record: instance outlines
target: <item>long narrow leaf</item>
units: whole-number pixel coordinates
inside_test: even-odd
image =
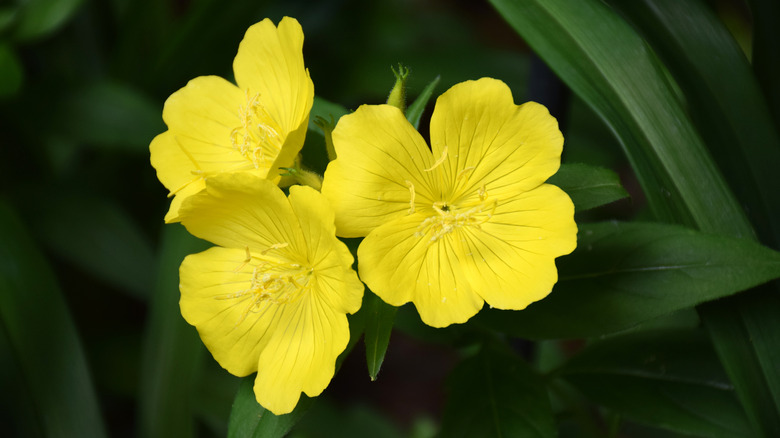
[[[608,169],[582,164],[562,164],[558,172],[549,179],[548,183],[556,185],[565,191],[571,198],[575,206],[575,211],[579,212],[603,205],[625,198],[629,195],[621,185],[618,175]]]
[[[36,411],[37,419],[46,437],[105,436],[104,427],[83,349],[73,321],[50,267],[29,236],[21,220],[10,206],[0,200],[0,302],[0,320],[13,348],[18,364],[24,375],[24,384],[29,392]]]
[[[178,267],[186,255],[206,249],[208,244],[189,235],[183,227],[177,224],[165,226],[157,270],[157,281],[150,302],[150,315],[146,333],[141,378],[141,393],[139,403],[141,436],[148,437],[192,436],[194,430],[193,405],[198,385],[197,375],[203,362],[205,349],[194,328],[185,322],[179,311],[179,285]]]
[[[641,332],[607,339],[593,344],[566,363],[557,373],[594,400],[627,417],[683,434],[712,438],[743,437],[751,435],[747,419],[730,383],[704,331],[665,331]]]
[[[566,0],[490,0],[500,13],[552,69],[607,122],[621,142],[642,185],[651,208],[659,219],[698,227],[704,230],[749,237],[753,233],[739,205],[729,190],[673,92],[656,57],[634,30],[603,3],[595,0],[570,1]]]
[[[687,98],[690,113],[708,147],[742,204],[747,205],[750,219],[766,243],[780,249],[780,205],[776,191],[780,186],[780,141],[765,100],[750,66],[740,48],[716,16],[700,0],[610,0],[612,4],[638,27],[664,61]]]
[[[749,215],[761,239],[769,245],[780,248],[780,204],[777,193],[780,183],[780,139],[761,90],[745,57],[727,30],[709,9],[700,1],[646,0],[633,1],[611,0],[613,4],[639,28],[666,63],[687,98],[690,112],[709,148]],[[700,310],[702,319],[713,334],[721,358],[741,389],[743,402],[751,408],[747,410],[769,437],[780,433],[780,370],[774,365],[780,346],[780,326],[775,315],[780,311],[780,303],[774,298],[780,290],[768,285],[767,290],[719,304],[705,306]]]
[[[369,375],[372,381],[376,379],[382,365],[389,343],[397,308],[386,303],[371,292],[366,298],[369,313],[366,316],[366,325],[364,339],[366,350],[366,358]]]
[[[150,294],[154,268],[154,256],[151,244],[140,228],[119,205],[105,199],[70,194],[58,196],[45,193],[38,197],[43,200],[35,218],[37,236],[48,248],[74,265],[144,301]]]
[[[608,223],[580,225],[578,250],[559,261],[559,282],[548,297],[519,312],[493,310],[480,314],[477,320],[489,326],[526,338],[572,338],[604,335],[629,328],[652,319],[708,301],[726,296],[780,277],[780,253],[745,239],[706,234],[678,226],[648,223]]]
[[[303,416],[313,404],[314,400],[302,395],[295,409],[289,414],[277,416],[267,410],[257,403],[253,390],[254,375],[243,379],[236,396],[230,416],[228,434],[228,438],[282,438]]]
[[[682,110],[663,74],[663,69],[635,32],[603,3],[593,0],[572,1],[558,0],[526,0],[515,2],[507,0],[492,0],[502,14],[564,81],[605,119],[620,140],[642,184],[650,206],[659,219],[694,226],[705,231],[752,238],[752,228],[705,150],[701,141]],[[776,399],[766,386],[779,380],[777,366],[772,367],[767,354],[773,347],[769,337],[763,336],[739,338],[733,328],[756,323],[745,321],[745,316],[763,303],[759,296],[736,307],[731,303],[723,303],[738,315],[736,319],[717,328],[712,327],[720,321],[707,316],[706,307],[702,316],[712,329],[717,349],[732,378],[755,426],[769,436],[780,435],[780,422]],[[738,346],[750,342],[754,345],[750,355],[737,357]],[[755,334],[769,333],[772,321],[765,321]]]
[[[766,438],[780,435],[780,369],[777,365],[780,358],[780,321],[777,316],[780,312],[780,296],[775,282],[746,294],[739,295],[720,302],[707,303],[699,309],[701,319],[710,332],[719,355],[732,380],[737,386],[737,390],[751,420]]]

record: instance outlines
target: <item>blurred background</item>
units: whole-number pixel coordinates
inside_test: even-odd
[[[587,107],[567,93],[533,56],[517,35],[486,2],[398,0],[371,2],[356,0],[303,1],[131,0],[19,0],[0,2],[0,202],[5,230],[1,245],[15,245],[30,259],[0,259],[0,263],[33,282],[45,281],[44,293],[32,289],[26,303],[0,302],[4,307],[19,306],[18,321],[7,318],[0,332],[0,436],[42,436],[47,394],[67,391],[74,378],[81,389],[66,400],[77,410],[96,404],[99,426],[110,436],[225,436],[230,408],[240,380],[221,369],[200,344],[196,331],[183,321],[178,311],[177,267],[185,255],[209,246],[188,236],[179,225],[162,224],[169,201],[149,162],[148,142],[166,129],[161,117],[164,99],[198,75],[218,75],[232,80],[232,60],[247,27],[269,16],[275,23],[285,15],[299,19],[305,34],[304,56],[318,96],[352,110],[364,103],[383,103],[394,81],[391,67],[401,63],[410,68],[409,95],[410,101],[439,74],[441,78],[434,97],[459,81],[489,76],[506,81],[519,103],[529,97],[547,104],[562,123],[566,141],[564,161],[597,164],[617,171],[633,198],[596,213],[611,218],[642,214],[642,196],[611,133]],[[360,342],[305,420],[296,429],[297,436],[416,436],[431,436],[436,430],[446,390],[445,380],[462,346],[456,329],[443,332],[422,327],[413,312],[402,309],[379,380],[370,383]],[[750,31],[747,15],[740,2],[712,3],[744,44]],[[306,148],[322,148],[322,136],[311,130]],[[76,374],[51,375],[51,369],[69,370]],[[420,127],[424,133],[429,112]]]

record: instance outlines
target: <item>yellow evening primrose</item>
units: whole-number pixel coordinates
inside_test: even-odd
[[[218,246],[185,258],[180,269],[181,312],[186,321],[196,327],[202,340],[219,364],[238,377],[257,372],[254,388],[257,402],[278,416],[294,410],[302,391],[311,396],[318,396],[333,378],[336,358],[345,348],[350,337],[346,314],[356,312],[360,307],[364,288],[351,266],[354,260],[346,246],[335,237],[334,213],[324,196],[310,187],[292,186],[288,197],[271,181],[246,173],[218,174],[206,180],[204,190],[184,200],[180,212],[181,222],[189,232]]]
[[[483,307],[484,302],[498,309],[521,309],[549,294],[558,277],[554,258],[570,253],[577,246],[573,203],[561,189],[544,182],[559,169],[563,140],[556,121],[543,106],[533,102],[515,106],[510,89],[501,81],[487,78],[456,84],[437,99],[430,126],[431,149],[398,109],[387,105],[364,105],[352,114],[342,117],[332,135],[337,157],[326,169],[322,190],[335,209],[337,234],[344,237],[365,237],[358,250],[359,277],[386,302],[396,307],[413,301],[424,323],[436,327],[465,322]]]
[[[280,179],[278,167],[290,167],[303,145],[314,94],[313,84],[304,65],[302,52],[303,36],[300,24],[294,19],[285,16],[277,27],[268,19],[251,26],[240,44],[233,66],[237,86],[218,76],[204,76],[191,80],[186,86],[172,94],[164,104],[163,117],[168,129],[153,140],[150,147],[152,164],[160,180],[174,198],[164,220],[169,223],[177,221],[183,200],[203,189],[207,177],[221,173],[244,172],[256,175],[278,183]]]

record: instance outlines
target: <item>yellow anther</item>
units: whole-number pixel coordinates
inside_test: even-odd
[[[405,182],[409,190],[410,194],[410,206],[409,213],[410,215],[414,213],[415,213],[415,198],[416,194],[414,185],[411,181],[407,180],[405,180]]]
[[[424,171],[428,172],[433,170],[443,163],[445,160],[447,156],[448,150],[448,146],[446,145],[445,144],[442,155],[430,168],[426,169],[424,169]]]
[[[312,275],[314,271],[312,267],[282,262],[278,263],[270,260],[261,262],[253,268],[251,282],[247,288],[236,292],[215,296],[215,300],[238,300],[237,305],[243,306],[243,310],[236,323],[236,327],[245,320],[249,313],[258,313],[265,312],[271,305],[281,305],[298,300],[311,288],[313,279]],[[263,256],[252,255],[247,247],[247,258],[244,264],[235,271],[243,269],[246,263]],[[278,244],[273,246],[285,247],[285,244]]]
[[[238,152],[256,169],[267,166],[269,161],[273,161],[275,155],[281,147],[282,137],[278,124],[272,119],[263,105],[258,93],[252,95],[247,88],[245,92],[246,105],[238,105],[238,118],[240,122],[240,126],[234,128],[230,133],[229,138],[232,148]]]

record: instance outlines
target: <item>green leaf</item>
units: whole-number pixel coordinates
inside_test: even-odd
[[[651,209],[659,220],[696,226],[702,230],[740,236],[752,236],[752,230],[740,206],[724,181],[696,131],[688,119],[658,59],[633,29],[602,2],[597,0],[570,1],[566,0],[490,0],[500,13],[562,80],[603,118],[621,142],[643,188]]]
[[[111,148],[142,154],[149,154],[149,144],[154,137],[166,129],[162,119],[162,107],[139,91],[125,84],[108,82],[97,82],[68,95],[60,108],[55,122],[58,128],[71,138],[93,146]]]
[[[571,383],[591,399],[629,418],[684,434],[713,438],[741,437],[750,436],[750,429],[744,411],[739,403],[733,388],[704,331],[672,331],[640,332],[607,339],[591,345],[568,362],[557,374]]]
[[[641,183],[651,209],[658,219],[696,227],[707,232],[753,238],[752,228],[740,206],[722,179],[675,96],[674,87],[668,83],[664,70],[639,36],[601,1],[530,0],[521,2],[492,0],[502,14],[556,73],[606,121],[620,140]],[[750,293],[736,303],[726,300],[717,311],[738,315],[733,319],[718,319],[716,315],[709,316],[710,305],[701,309],[701,318],[713,333],[717,349],[754,424],[768,436],[780,435],[780,386],[780,370],[771,364],[771,352],[778,349],[777,339],[772,334],[773,321],[769,319],[746,321],[748,315],[763,315],[761,308],[770,304],[778,313],[780,305],[774,302],[764,303],[761,296]],[[751,345],[750,354],[744,356],[744,345]],[[739,332],[748,335],[738,339]]]
[[[611,0],[612,4],[640,29],[654,49],[664,61],[685,95],[690,115],[723,173],[742,204],[747,206],[747,212],[754,226],[767,243],[774,242],[775,248],[780,248],[780,204],[777,200],[777,189],[780,185],[780,140],[759,85],[745,56],[728,31],[710,9],[699,0]]]
[[[139,403],[141,437],[193,436],[194,430],[193,404],[200,382],[200,371],[206,351],[195,329],[184,321],[179,309],[179,266],[186,255],[204,250],[211,245],[188,234],[180,224],[165,225],[157,266],[157,276],[154,293],[150,298],[150,309],[144,343]]]
[[[549,296],[521,311],[503,311],[493,310],[479,314],[477,321],[512,334],[532,339],[589,337],[602,335],[626,329],[658,317],[708,301],[727,296],[780,277],[780,254],[749,240],[706,234],[678,226],[649,223],[610,223],[580,224],[578,247],[572,254],[559,260],[559,281]]]
[[[152,286],[152,275],[155,258],[149,240],[132,220],[127,213],[114,203],[107,200],[76,195],[50,196],[41,204],[43,209],[36,214],[36,230],[41,240],[55,253],[77,266],[141,299],[148,297]]]
[[[666,63],[687,98],[690,114],[731,186],[744,206],[761,239],[773,248],[780,248],[780,204],[777,200],[777,189],[780,185],[780,139],[762,92],[744,55],[730,34],[708,7],[699,1],[647,0],[632,1],[612,0],[613,4],[638,27]],[[780,311],[780,302],[771,298],[780,291],[776,286],[773,291],[751,292],[752,297],[743,297],[703,307],[700,311],[702,319],[713,334],[721,359],[737,385],[752,420],[770,437],[780,434],[780,370],[773,363],[780,348],[777,319],[773,315]],[[766,43],[760,41],[767,30],[757,23],[758,62],[763,68],[779,59],[776,53],[766,53]],[[767,5],[756,3],[762,10],[756,12],[777,18],[780,10],[774,1],[774,14]],[[776,77],[764,83],[767,92],[778,83]],[[708,214],[718,214],[716,209]]]
[[[372,381],[376,380],[378,374],[382,365],[389,342],[397,310],[397,308],[386,303],[383,300],[372,293],[368,293],[366,298],[368,309],[368,313],[366,316],[366,323],[364,339],[366,350],[366,358],[369,375]]]
[[[336,437],[341,438],[416,438],[412,433],[402,433],[400,425],[386,414],[368,403],[341,403],[328,400],[320,400],[307,414],[305,419],[296,425],[294,432],[289,435],[290,438]],[[432,438],[434,434],[430,433],[417,438]]]
[[[294,425],[298,422],[314,403],[314,399],[309,398],[303,394],[294,410],[288,414],[277,416],[267,410],[257,403],[253,390],[255,376],[251,375],[243,379],[236,396],[231,413],[228,428],[228,438],[243,438],[247,437],[262,438],[279,438],[284,437]]]
[[[28,0],[23,2],[15,29],[14,36],[17,40],[24,41],[42,37],[56,30],[67,22],[76,12],[82,3],[82,0]]]
[[[0,7],[0,33],[5,34],[7,29],[14,24],[19,14],[19,6],[15,5],[13,6],[6,6]]]
[[[0,98],[11,96],[18,92],[21,87],[23,79],[23,69],[21,63],[16,55],[10,45],[0,40]]]
[[[94,390],[83,349],[72,318],[50,267],[31,239],[22,221],[8,204],[0,200],[0,300],[0,322],[9,339],[36,411],[37,421],[46,437],[106,436],[96,395]]]
[[[477,355],[461,362],[453,371],[448,380],[450,390],[444,412],[439,437],[550,437],[556,435],[552,410],[544,380],[516,355],[502,349],[498,346],[486,345]]]
[[[780,433],[780,369],[777,365],[780,358],[780,320],[777,316],[780,312],[780,297],[776,282],[719,302],[707,303],[699,309],[703,324],[710,332],[722,362],[737,387],[738,394],[751,420],[765,437],[773,437]]]
[[[407,108],[406,115],[409,122],[417,129],[418,129],[421,117],[434,91],[440,80],[440,76],[437,76],[426,86],[414,102]]]
[[[575,206],[575,210],[579,212],[600,206],[628,197],[628,194],[622,186],[618,175],[610,170],[584,164],[562,164],[558,172],[550,178],[547,182],[563,189],[571,198]]]

